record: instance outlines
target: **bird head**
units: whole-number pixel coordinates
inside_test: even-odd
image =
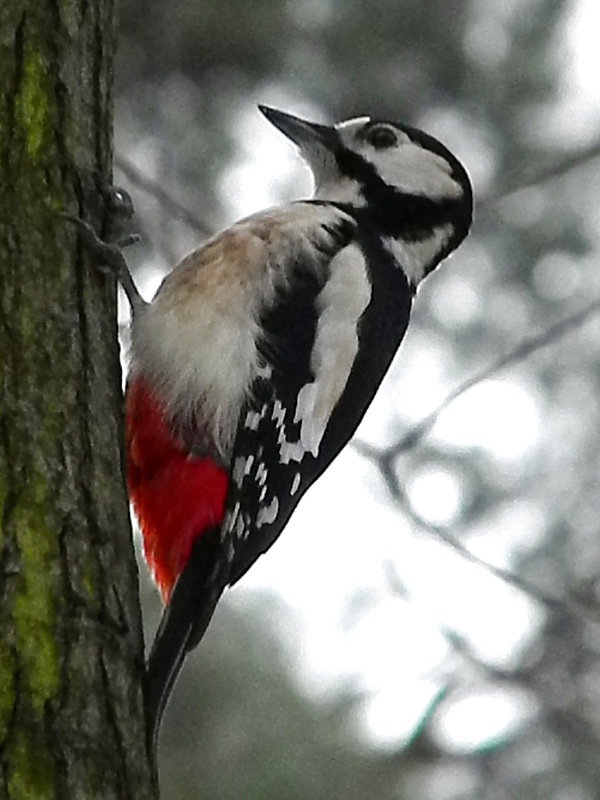
[[[351,213],[364,228],[376,231],[385,241],[415,284],[464,239],[471,225],[473,201],[471,182],[463,165],[440,141],[422,131],[401,123],[378,120],[364,116],[343,121],[331,126],[310,122],[266,106],[259,106],[266,118],[296,144],[314,176],[316,199],[336,203]]]

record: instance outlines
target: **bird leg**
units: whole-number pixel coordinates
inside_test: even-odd
[[[115,277],[121,284],[126,294],[131,307],[132,317],[137,310],[146,305],[135,284],[125,257],[123,253],[123,248],[139,242],[141,237],[137,234],[133,233],[122,235],[114,242],[102,240],[88,222],[78,217],[65,213],[59,213],[60,217],[72,223],[77,227],[81,240],[91,256],[98,261],[98,269]],[[112,188],[110,194],[112,199],[110,203],[110,211],[117,219],[118,224],[125,218],[129,219],[133,213],[133,207],[130,196],[124,190]]]

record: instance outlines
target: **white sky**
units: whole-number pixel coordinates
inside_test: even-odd
[[[574,93],[593,109],[597,115],[599,111],[598,102],[600,98],[600,89],[598,79],[600,60],[598,49],[598,33],[600,29],[600,7],[597,0],[578,0],[574,4],[574,12],[570,23],[569,38],[569,45],[573,59],[570,72],[571,85]]]

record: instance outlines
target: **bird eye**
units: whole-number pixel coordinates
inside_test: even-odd
[[[392,128],[385,126],[377,126],[370,129],[367,134],[366,137],[367,142],[377,149],[382,149],[392,147],[397,144],[397,137]]]

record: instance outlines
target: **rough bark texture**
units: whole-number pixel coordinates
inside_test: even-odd
[[[13,800],[155,798],[146,750],[141,685],[143,653],[137,585],[122,467],[122,414],[113,281],[95,272],[78,249],[75,230],[53,213],[64,209],[100,223],[103,209],[98,189],[110,176],[112,140],[111,95],[114,24],[113,0],[1,0],[0,5],[0,658],[0,798]]]

